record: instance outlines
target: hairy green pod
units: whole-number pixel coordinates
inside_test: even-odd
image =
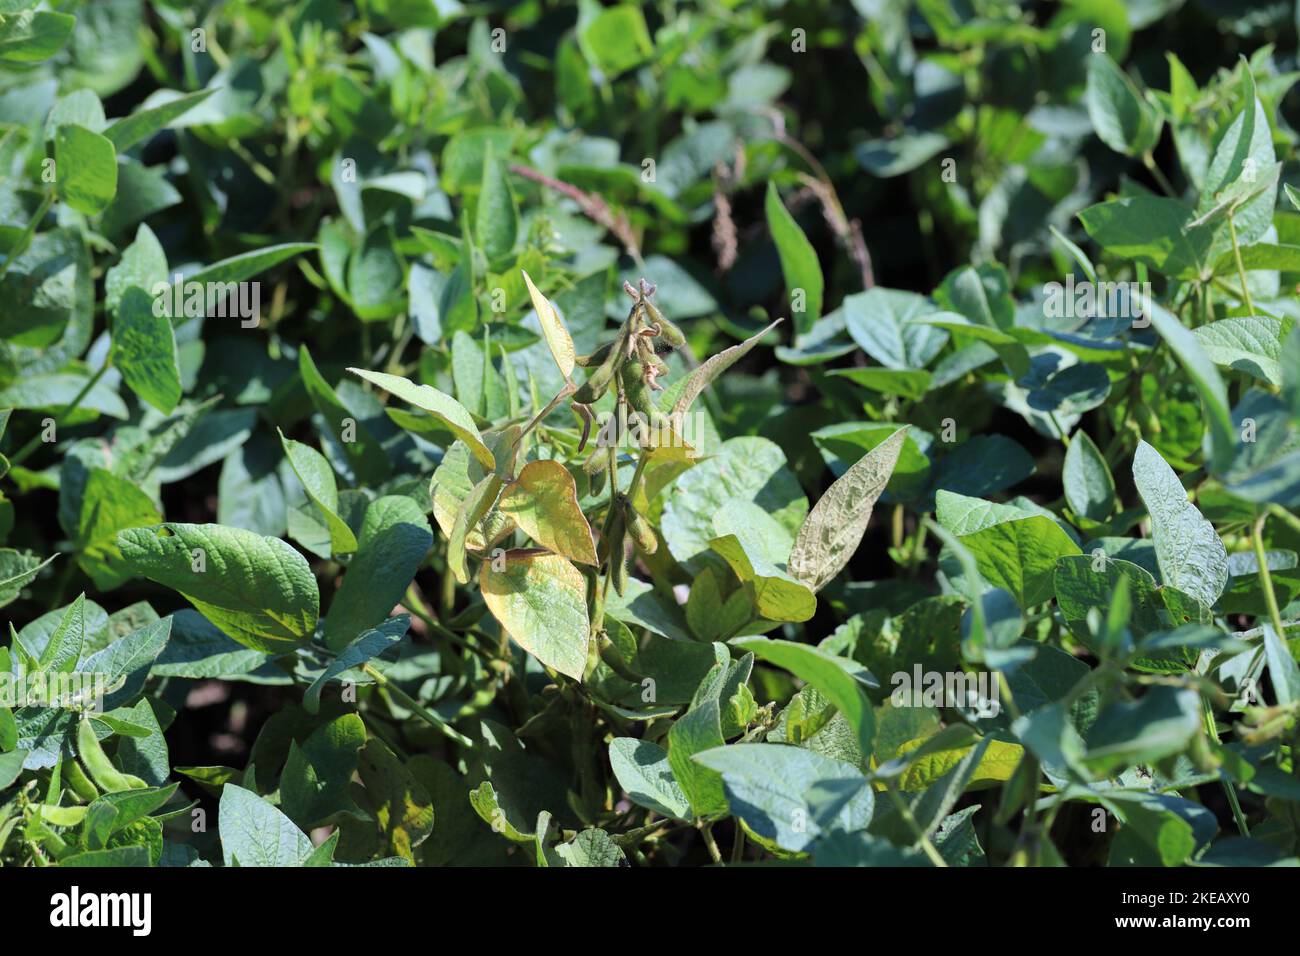
[[[595,644],[598,648],[600,659],[621,677],[630,682],[637,684],[641,682],[643,676],[630,668],[616,647],[604,631],[599,631],[596,636]]]
[[[90,803],[101,795],[98,790],[75,760],[67,759],[62,765],[61,770],[63,781],[79,802]]]
[[[596,367],[604,363],[613,351],[614,343],[609,343],[588,354],[580,355],[575,356],[575,364],[580,367],[587,368]]]
[[[588,405],[595,403],[605,393],[625,359],[624,352],[628,333],[624,327],[610,347],[602,362],[589,376],[587,380],[573,393],[572,402]]]
[[[686,344],[686,339],[680,328],[669,320],[651,303],[647,301],[644,304],[649,321],[658,326],[660,330],[659,336],[674,349],[682,347]]]
[[[639,362],[628,362],[622,367],[621,376],[624,392],[631,407],[652,422],[662,414],[652,390],[644,379],[645,366]]]
[[[77,736],[77,746],[81,761],[90,777],[99,788],[108,793],[118,792],[133,789],[143,789],[148,786],[143,780],[120,771],[115,768],[103,750],[95,734],[88,717],[83,717],[78,727]]]
[[[583,468],[585,473],[594,478],[599,475],[603,477],[609,466],[609,456],[608,449],[603,447],[595,447],[584,463]]]
[[[628,529],[637,548],[646,554],[653,554],[657,551],[658,539],[653,528],[648,520],[636,511],[630,500],[624,497],[623,504]]]
[[[616,592],[621,596],[625,594],[628,578],[628,564],[624,551],[624,534],[619,537],[616,548],[610,557],[611,562],[612,582]]]

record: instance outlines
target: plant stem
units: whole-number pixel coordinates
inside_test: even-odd
[[[1235,227],[1234,216],[1229,212],[1228,219],[1228,226],[1244,303],[1249,314],[1254,316],[1255,312],[1247,285],[1246,274]]]
[[[107,360],[100,367],[87,381],[81,390],[59,413],[56,419],[56,423],[77,409],[80,404],[107,371],[109,364]],[[39,431],[9,459],[11,467],[19,465],[29,457],[42,442]]]
[[[471,750],[477,749],[474,741],[457,731],[388,679],[370,664],[366,663],[361,669],[402,705],[452,740]]]
[[[1243,812],[1232,780],[1221,776],[1221,782],[1232,811],[1238,830],[1243,837],[1249,838],[1250,834],[1248,825]],[[1202,695],[1201,699],[1206,730],[1212,740],[1218,743],[1220,739],[1218,733],[1212,706],[1207,696]]]
[[[1148,152],[1143,154],[1143,163],[1163,191],[1170,197],[1177,198],[1178,194],[1155,162],[1152,153]]]
[[[732,849],[731,860],[732,865],[742,862],[746,843],[745,832],[737,821],[736,829],[736,833]]]
[[[467,639],[444,626],[422,609],[421,604],[414,592],[414,585],[408,588],[401,605],[422,621],[431,632],[441,637],[454,645],[479,655],[489,662],[494,659],[491,653],[471,643]]]
[[[1268,514],[1267,510],[1259,515],[1253,527],[1252,542],[1259,569],[1260,578],[1271,623],[1279,640],[1285,640],[1285,631],[1267,562],[1267,556],[1263,546],[1262,533]]]
[[[723,864],[722,856],[712,833],[712,823],[705,823],[700,828],[701,835],[711,858],[715,864]]]
[[[1066,449],[1068,449],[1070,444],[1070,439],[1066,431],[1060,423],[1056,416],[1055,411],[1049,411],[1048,416],[1057,431],[1059,437]]]
[[[899,815],[914,833],[920,846],[932,863],[937,867],[946,868],[947,864],[916,820],[911,811],[891,782],[886,789]]]
[[[53,192],[47,190],[40,204],[17,241],[11,248],[4,261],[0,266],[0,278],[3,278],[14,260],[22,255],[36,230],[53,202]]]
[[[1275,504],[1271,504],[1266,508],[1269,514],[1280,519],[1294,531],[1300,534],[1300,520],[1279,505]]]

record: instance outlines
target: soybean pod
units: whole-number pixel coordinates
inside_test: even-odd
[[[143,789],[148,786],[144,781],[132,775],[121,772],[114,767],[102,748],[96,736],[89,717],[83,717],[78,727],[77,736],[77,748],[81,761],[90,777],[99,788],[108,793],[118,792],[133,789]]]

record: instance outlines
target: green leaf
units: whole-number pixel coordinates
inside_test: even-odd
[[[670,818],[681,820],[690,820],[690,805],[684,792],[677,782],[668,759],[668,753],[653,742],[627,737],[613,738],[609,745],[609,756],[612,769],[619,784],[633,802]]]
[[[281,803],[285,814],[304,831],[323,823],[337,814],[355,811],[355,805],[346,792],[358,765],[358,754],[366,741],[365,725],[358,714],[345,714],[318,728],[300,746],[291,740],[289,754],[280,783]]]
[[[1151,518],[1153,539],[1163,582],[1185,592],[1211,608],[1227,585],[1228,573],[1226,549],[1213,526],[1188,499],[1187,494],[1176,474],[1155,449],[1144,441],[1140,441],[1134,458],[1133,473],[1135,484]]]
[[[17,599],[22,589],[34,580],[41,569],[52,562],[57,555],[42,560],[34,555],[3,547],[0,551],[0,608]]]
[[[1153,302],[1149,308],[1152,325],[1169,346],[1183,366],[1200,396],[1208,430],[1208,456],[1214,469],[1221,470],[1227,467],[1235,456],[1237,445],[1237,434],[1232,425],[1226,388],[1214,365],[1195,334],[1188,329],[1174,316]]]
[[[715,536],[709,540],[710,548],[724,558],[740,580],[751,588],[754,607],[762,617],[775,621],[807,621],[816,611],[816,598],[810,587],[785,571],[792,543],[788,531],[755,504],[737,499],[727,502],[714,517]]]
[[[118,868],[131,867],[146,867],[152,865],[149,849],[141,845],[131,845],[108,849],[77,852],[64,857],[57,863],[61,867],[71,867],[75,868],[92,867]]]
[[[49,59],[64,46],[72,33],[77,20],[70,14],[46,11],[21,10],[15,13],[6,13],[0,20],[0,60],[15,64],[27,64],[36,63]]]
[[[948,339],[948,332],[918,320],[935,311],[934,306],[925,297],[909,292],[888,289],[877,286],[866,292],[845,297],[842,307],[845,313],[847,329],[855,342],[870,356],[887,368],[901,370],[922,368],[940,352]]]
[[[92,419],[98,414],[120,419],[128,418],[128,410],[114,388],[102,379],[91,386],[89,374],[78,372],[29,376],[19,379],[0,391],[0,405],[18,409],[40,409],[60,412],[80,394],[84,394],[76,414],[82,421]],[[73,415],[68,415],[69,420],[75,420]]]
[[[863,688],[879,686],[867,670],[854,662],[807,645],[761,637],[745,637],[731,640],[732,645],[753,653],[756,657],[781,667],[817,688],[845,717],[856,736],[865,760],[869,760],[873,751],[875,733],[874,712]]]
[[[574,478],[564,466],[553,460],[536,460],[525,465],[514,482],[507,485],[498,502],[500,512],[513,520],[528,536],[545,548],[578,563],[596,566],[597,560],[591,528],[579,506]]]
[[[727,803],[720,775],[692,759],[695,754],[725,745],[721,729],[720,705],[716,698],[708,698],[699,705],[691,708],[673,723],[668,734],[668,761],[675,778],[688,800],[692,814],[697,818],[719,816],[727,811]]]
[[[1274,386],[1282,386],[1282,343],[1288,327],[1281,320],[1265,316],[1242,316],[1222,319],[1194,329],[1193,333],[1206,354],[1215,364],[1246,372]]]
[[[130,115],[116,120],[103,131],[118,152],[124,151],[166,127],[213,94],[216,89],[211,88],[177,96],[156,107],[142,109]]]
[[[952,141],[942,133],[930,131],[904,131],[901,135],[888,139],[872,139],[864,141],[854,151],[855,156],[861,166],[872,175],[881,178],[889,178],[906,173],[918,168],[935,156]]]
[[[441,170],[443,188],[449,193],[455,195],[478,186],[481,181],[483,164],[489,145],[497,155],[509,155],[515,135],[511,130],[488,127],[479,127],[472,129],[458,131],[449,138],[443,150]]]
[[[590,828],[580,831],[571,841],[557,846],[551,853],[567,867],[611,867],[626,866],[627,862],[623,850],[604,829]]]
[[[345,521],[338,515],[339,501],[335,475],[326,458],[310,446],[286,438],[280,431],[280,439],[286,455],[294,472],[303,485],[307,495],[321,514],[329,531],[332,553],[337,556],[356,552],[358,544],[355,535]]]
[[[1198,693],[1192,690],[1158,686],[1148,689],[1142,698],[1134,702],[1116,702],[1103,709],[1087,734],[1087,749],[1083,760],[1095,772],[1108,774],[1119,768],[1140,764],[1150,765],[1168,756],[1182,752],[1202,729],[1202,714]]]
[[[832,827],[850,832],[866,829],[874,810],[874,793],[859,770],[851,764],[818,754],[802,747],[757,743],[741,743],[700,752],[692,759],[721,774],[731,812],[759,836],[795,853],[806,849]],[[834,815],[819,813],[819,797],[829,790],[837,795]]]
[[[319,713],[321,696],[326,684],[357,668],[371,660],[380,656],[405,637],[409,627],[409,615],[400,615],[389,619],[377,627],[367,630],[340,651],[306,689],[303,696],[303,707],[311,714]]]
[[[1116,502],[1115,484],[1107,463],[1096,445],[1086,433],[1081,430],[1076,432],[1066,452],[1062,474],[1066,501],[1075,515],[1099,522],[1104,521],[1113,513]]]
[[[225,865],[245,867],[291,867],[300,865],[314,850],[311,841],[288,817],[255,793],[231,783],[226,783],[221,792],[218,825]]]
[[[680,563],[698,562],[700,556],[709,549],[709,539],[714,537],[713,520],[723,504],[732,499],[750,501],[762,508],[792,535],[797,531],[808,512],[807,501],[796,478],[785,466],[785,456],[779,446],[765,438],[745,436],[726,440],[717,454],[683,473],[674,484],[665,504],[660,529],[673,557]]]
[[[936,494],[936,517],[940,525],[958,537],[973,534],[997,524],[1034,515],[1035,511],[1017,504],[1001,504],[940,489]]]
[[[151,498],[137,485],[101,468],[92,468],[85,481],[76,535],[79,565],[101,590],[110,590],[130,579],[132,571],[125,563],[117,542],[117,533],[128,528],[154,526],[163,520]]]
[[[362,321],[378,321],[391,318],[400,312],[406,304],[404,262],[394,247],[395,239],[391,226],[381,223],[368,232],[358,250],[347,261],[347,285],[353,310]]]
[[[787,289],[790,297],[796,332],[807,333],[821,315],[824,287],[823,274],[815,251],[801,229],[782,203],[774,181],[769,180],[765,203],[765,209],[768,226],[776,245]]]
[[[133,285],[144,291],[152,290],[157,283],[166,283],[168,266],[165,253],[158,239],[149,227],[142,223],[138,228],[134,241],[124,250],[117,264],[108,269],[105,278],[105,309],[112,315],[116,314],[123,296]]]
[[[37,663],[40,672],[49,674],[73,672],[81,655],[85,638],[85,596],[83,592],[68,606],[46,644]]]
[[[1285,707],[1300,701],[1300,669],[1286,641],[1278,635],[1270,624],[1263,624],[1263,644],[1270,678],[1278,705]]]
[[[280,540],[221,525],[165,523],[155,528],[126,530],[118,534],[118,545],[128,566],[133,572],[179,592],[216,626],[241,644],[268,653],[282,654],[306,642],[314,632],[319,612],[319,596],[316,579],[305,559],[289,545]]]
[[[14,750],[0,755],[0,791],[3,791],[12,785],[22,771],[27,752],[22,750]]]
[[[373,501],[366,509],[359,536],[357,553],[350,564],[325,620],[324,639],[328,647],[339,651],[364,631],[379,625],[400,602],[433,543],[433,536],[421,507],[411,498],[404,495],[389,495]]]
[[[456,396],[465,409],[477,417],[491,419],[503,417],[508,410],[508,398],[504,381],[490,356],[491,347],[490,330],[485,328],[482,337],[478,339],[462,330],[455,331],[452,336],[451,363]]]
[[[155,301],[140,288],[127,288],[121,299],[112,331],[112,361],[126,383],[139,397],[165,414],[169,414],[176,408],[182,393],[182,388],[175,336],[171,319],[155,310]]]
[[[1293,272],[1300,271],[1300,245],[1259,242],[1239,249],[1245,271],[1272,271]],[[1232,250],[1228,248],[1215,264],[1215,276],[1233,275],[1237,270],[1237,256]],[[1285,189],[1293,188],[1288,185]]]
[[[1030,353],[1016,335],[994,325],[978,325],[956,312],[937,312],[918,321],[953,334],[954,339],[959,343],[966,339],[982,342],[995,352],[1006,368],[1015,378],[1022,378],[1030,373]],[[1020,329],[1019,334],[1027,333],[1028,329]]]
[[[1123,198],[1090,206],[1077,215],[1091,238],[1113,255],[1145,263],[1163,274],[1180,279],[1209,279],[1213,273],[1210,250],[1213,239],[1213,227],[1209,225],[1191,226],[1195,213],[1191,206],[1176,199],[1151,196],[1136,196]]]
[[[339,398],[335,391],[319,372],[306,345],[299,349],[299,373],[312,404],[325,421],[330,431],[339,442],[355,475],[360,483],[371,485],[378,484],[388,477],[391,467],[383,447],[371,431]]]
[[[803,581],[815,592],[820,590],[843,570],[857,549],[869,522],[874,506],[889,482],[906,438],[909,426],[903,426],[869,451],[836,480],[813,508],[797,533],[789,560],[790,574]]]
[[[519,213],[510,186],[504,161],[495,156],[490,142],[485,153],[480,191],[477,202],[475,238],[489,260],[505,256],[513,249],[517,234]]]
[[[246,281],[295,256],[318,248],[316,243],[296,242],[269,246],[222,260],[207,266],[187,277],[186,283],[213,284],[236,283]]]
[[[349,367],[350,372],[374,384],[435,417],[459,439],[465,442],[487,470],[495,469],[495,458],[484,442],[468,410],[452,397],[428,385],[418,385],[403,377]]]
[[[1099,137],[1114,150],[1132,157],[1139,157],[1153,149],[1159,138],[1162,122],[1160,114],[1143,99],[1139,90],[1109,55],[1095,53],[1088,58],[1086,97],[1088,114]]]
[[[1208,623],[1213,619],[1209,609],[1172,587],[1159,587],[1151,574],[1143,568],[1126,560],[1097,556],[1093,555],[1061,558],[1056,567],[1055,591],[1061,615],[1076,636],[1091,647],[1096,641],[1087,624],[1088,613],[1093,608],[1107,613],[1122,580],[1129,596],[1131,612],[1126,625],[1137,639],[1187,623]],[[1188,667],[1180,648],[1171,648],[1138,653],[1133,666],[1143,670],[1167,673],[1181,673]]]
[[[416,779],[406,766],[379,738],[371,737],[359,753],[358,773],[364,786],[365,808],[374,820],[385,840],[389,851],[409,861],[414,861],[413,850],[427,839],[435,822],[432,800],[424,786]]]
[[[971,534],[961,536],[960,541],[974,557],[981,576],[990,584],[1010,592],[1023,609],[1050,599],[1054,592],[1054,574],[1057,561],[1060,557],[1080,554],[1079,547],[1054,520],[1039,514],[995,523]]]
[[[864,368],[832,369],[827,374],[832,376],[845,378],[874,392],[886,395],[895,395],[907,400],[916,401],[922,399],[930,388],[932,381],[931,372],[918,369],[894,369],[872,367]]]
[[[504,570],[494,570],[492,561],[484,562],[480,569],[479,586],[488,608],[513,640],[545,665],[581,682],[587,662],[590,628],[586,599],[587,583],[581,572],[562,556],[538,551],[509,551],[503,556]]]
[[[1248,245],[1264,237],[1273,224],[1273,214],[1276,198],[1276,184],[1268,184],[1268,172],[1274,169],[1277,159],[1272,138],[1272,130],[1268,115],[1256,94],[1255,82],[1249,64],[1242,65],[1241,109],[1219,138],[1204,177],[1197,206],[1197,213],[1204,214],[1228,204],[1236,207],[1232,212],[1239,244]],[[1216,244],[1218,250],[1227,250],[1232,244],[1226,229],[1220,228]]]
[[[580,19],[578,35],[582,49],[591,62],[607,76],[611,78],[641,64],[653,54],[654,48],[641,8],[630,4],[621,4],[607,8],[603,8],[588,19],[585,15]]]
[[[88,215],[95,215],[106,209],[117,193],[117,161],[113,145],[107,138],[78,125],[66,124],[58,128],[55,141],[55,154],[58,195],[72,208]]]

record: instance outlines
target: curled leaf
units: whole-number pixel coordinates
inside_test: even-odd
[[[487,475],[477,483],[463,502],[457,514],[448,542],[448,565],[457,581],[463,584],[468,583],[469,575],[466,563],[466,542],[471,529],[475,529],[496,500],[503,484],[502,480],[494,473]]]
[[[515,522],[530,538],[549,550],[565,556],[576,562],[592,565],[597,564],[594,542],[590,526],[578,504],[577,489],[573,477],[563,465],[553,460],[539,460],[528,463],[521,471],[517,479],[507,487],[500,500],[500,511]]]
[[[550,302],[537,288],[526,271],[521,270],[546,341],[553,357],[566,381],[570,380],[576,362],[576,351],[572,338]]]
[[[876,502],[885,489],[901,452],[908,426],[904,426],[866,454],[834,482],[813,508],[797,534],[789,561],[789,571],[795,578],[804,582],[815,592],[835,577],[847,564],[862,538]]]
[[[434,416],[466,444],[487,470],[495,468],[494,455],[484,442],[468,410],[454,398],[428,385],[417,385],[404,377],[354,368],[348,368],[351,372]]]
[[[758,333],[743,342],[722,351],[712,356],[693,371],[686,381],[672,408],[672,414],[674,418],[683,414],[688,410],[698,396],[720,375],[746,354],[769,332],[784,320],[778,318]]]

